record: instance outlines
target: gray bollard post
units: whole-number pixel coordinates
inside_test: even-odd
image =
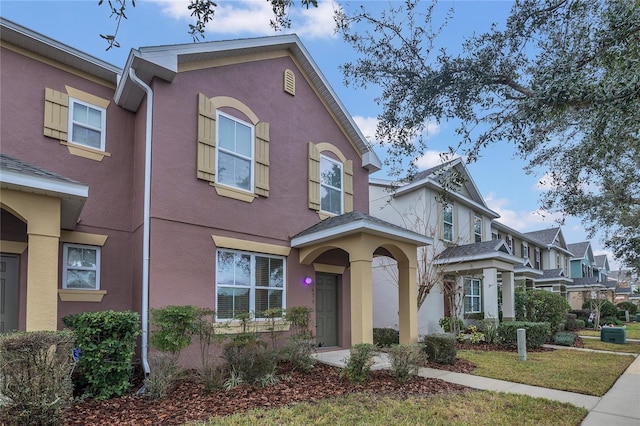
[[[526,361],[527,359],[526,346],[526,330],[521,328],[517,330],[517,337],[518,357],[519,361]]]

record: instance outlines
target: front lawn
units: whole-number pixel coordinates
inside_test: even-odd
[[[590,395],[601,396],[608,390],[635,358],[629,356],[570,350],[559,350],[544,352],[527,352],[527,362],[518,361],[518,354],[514,352],[462,350],[458,352],[458,357],[472,362],[478,366],[471,374],[479,376],[567,391]]]
[[[251,424],[270,425],[300,425],[304,424],[325,425],[478,425],[509,425],[518,424],[541,425],[578,425],[587,414],[587,410],[570,404],[557,402],[521,395],[500,393],[485,391],[471,391],[464,393],[421,397],[411,396],[406,398],[361,394],[353,394],[345,397],[328,399],[310,403],[302,403],[270,410],[259,409],[222,418],[218,417],[200,425],[242,426]]]
[[[582,339],[584,348],[588,349],[601,350],[616,352],[640,354],[640,342],[631,342],[627,341],[626,344],[618,344],[603,342],[598,339],[586,339]]]
[[[640,339],[640,323],[635,322],[633,323],[625,323],[626,329],[626,339]],[[600,330],[585,329],[579,331],[579,335],[585,336],[600,337]]]

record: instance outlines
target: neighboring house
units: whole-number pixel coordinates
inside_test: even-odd
[[[608,278],[610,274],[610,268],[607,255],[594,255],[594,274],[596,274],[598,278],[599,282],[607,282]]]
[[[417,232],[433,239],[433,244],[419,250],[418,285],[429,287],[418,315],[420,334],[440,332],[439,319],[450,314],[455,308],[467,322],[485,318],[497,319],[499,310],[499,283],[502,283],[502,308],[505,318],[513,318],[514,267],[522,264],[522,259],[509,253],[505,242],[492,240],[491,223],[499,215],[488,208],[462,160],[456,159],[417,174],[411,182],[395,187],[387,180],[370,179],[370,213],[375,216]],[[375,259],[374,264],[373,289],[374,293],[374,326],[379,327],[395,327],[402,310],[397,301],[397,276],[395,263],[384,259]],[[459,183],[445,190],[444,183],[452,178]]]
[[[613,302],[613,298],[614,291],[606,285],[607,282],[604,268],[608,268],[608,259],[600,260],[603,269],[601,274],[599,269],[589,241],[570,244],[567,247],[573,255],[570,260],[570,272],[573,283],[567,286],[567,295],[569,303],[572,309],[582,309],[583,304],[586,300],[596,298],[609,300]]]
[[[571,255],[560,227],[554,227],[552,228],[524,233],[524,235],[530,238],[534,241],[534,259],[533,264],[537,269],[542,270],[543,274],[535,279],[534,283],[534,287],[538,289],[542,289],[558,293],[567,298],[567,285],[571,285],[572,281],[569,277],[569,264]]]
[[[2,219],[0,251],[8,290],[2,296],[4,330],[60,329],[62,316],[90,310],[134,310],[141,313],[143,363],[147,352],[148,309],[172,305],[195,305],[217,310],[217,321],[231,321],[239,313],[251,311],[259,318],[264,309],[311,306],[319,345],[347,348],[356,343],[372,341],[372,264],[374,256],[394,257],[399,266],[400,285],[395,294],[402,313],[399,318],[401,342],[417,341],[416,290],[417,247],[431,243],[432,239],[369,216],[368,176],[382,165],[296,35],[132,49],[122,69],[5,20],[1,20],[1,65],[2,158],[0,180]]]
[[[615,284],[614,288],[615,290],[615,304],[625,301],[630,301],[637,304],[640,302],[640,294],[635,293],[635,289],[640,287],[640,282],[636,274],[635,274],[630,270],[622,270],[618,271],[611,271],[610,276]]]

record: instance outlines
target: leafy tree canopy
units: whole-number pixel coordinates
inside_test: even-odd
[[[204,38],[206,24],[214,19],[217,3],[211,0],[189,0],[187,8],[195,19],[195,24],[189,24],[189,29],[188,33],[192,36],[194,42]],[[107,50],[121,46],[117,40],[117,34],[123,19],[127,19],[127,13],[129,5],[134,8],[137,0],[106,0],[111,13],[111,17],[115,19],[116,23],[116,27],[113,34],[101,34],[100,36],[105,39],[108,45]],[[279,30],[285,28],[290,28],[291,22],[289,15],[290,8],[295,6],[295,0],[264,0],[271,4],[273,13],[273,18],[270,22],[271,27],[275,30]],[[300,4],[306,8],[318,6],[317,0],[300,0]],[[104,5],[104,0],[98,0],[98,6]]]
[[[352,10],[342,9],[337,16],[338,30],[359,55],[357,59],[342,66],[346,84],[381,87],[382,91],[377,101],[382,108],[376,138],[388,146],[390,171],[397,179],[410,178],[416,169],[412,161],[426,152],[426,141],[420,136],[429,121],[456,121],[459,144],[449,149],[475,161],[487,145],[499,142],[512,144],[517,154],[528,161],[527,172],[546,172],[543,184],[550,188],[541,199],[542,207],[582,218],[589,232],[602,231],[617,257],[636,269],[640,267],[640,0],[516,0],[505,25],[493,25],[489,31],[466,39],[459,54],[437,46],[437,38],[444,27],[433,27],[434,3],[422,4],[417,0],[407,0],[380,13],[371,13],[363,6]],[[444,23],[455,16],[451,10]]]

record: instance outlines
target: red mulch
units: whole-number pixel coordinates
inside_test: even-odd
[[[68,410],[65,416],[65,425],[84,425],[88,424],[105,425],[177,425],[192,421],[202,421],[214,416],[222,416],[259,407],[274,408],[298,402],[309,402],[359,392],[384,395],[427,395],[462,392],[469,389],[464,386],[445,382],[441,380],[418,377],[414,377],[401,384],[385,371],[373,371],[369,380],[363,384],[351,384],[339,377],[339,368],[318,363],[313,370],[307,374],[295,371],[283,371],[285,377],[277,385],[261,388],[241,386],[228,391],[205,393],[201,384],[191,380],[184,380],[167,398],[152,400],[141,396],[129,395],[104,401],[89,400],[75,405]]]

